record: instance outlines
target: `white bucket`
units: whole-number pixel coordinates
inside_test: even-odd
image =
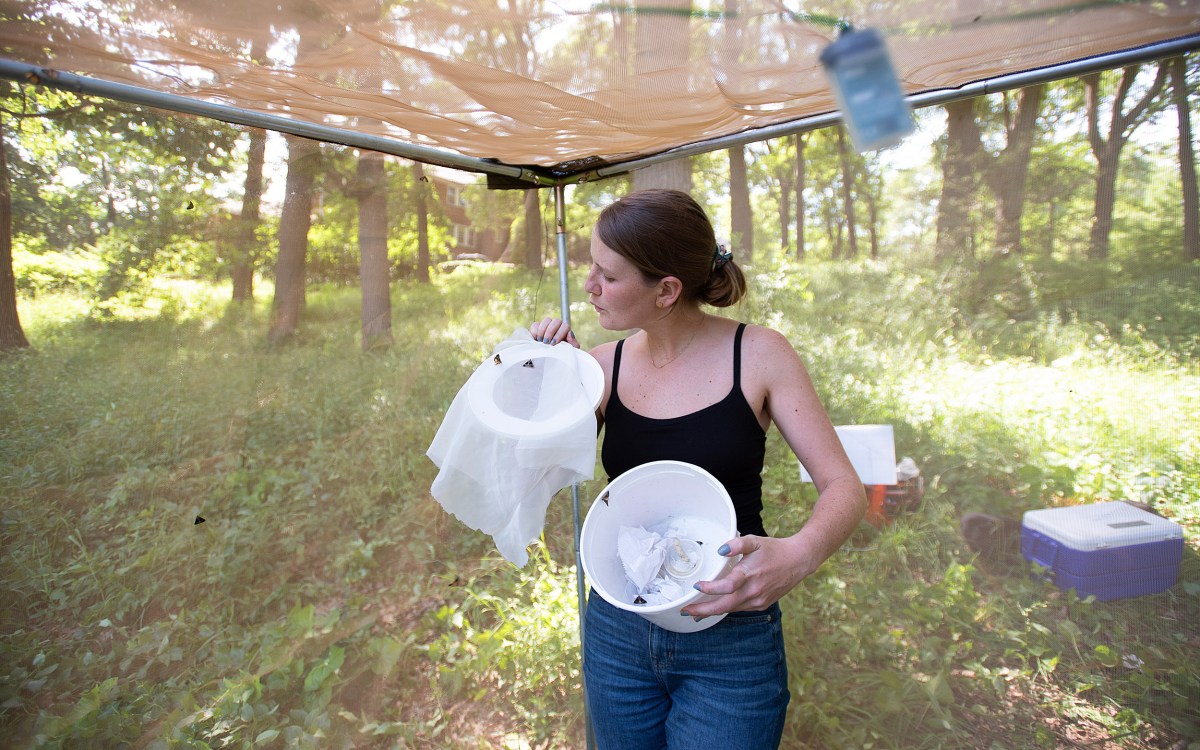
[[[657,461],[635,467],[615,479],[598,494],[585,519],[580,535],[580,556],[585,575],[596,592],[612,605],[637,614],[666,630],[683,633],[703,630],[717,623],[724,615],[706,617],[699,622],[680,613],[687,605],[714,598],[693,589],[694,582],[719,579],[738,559],[720,556],[717,549],[737,535],[735,511],[729,494],[716,478],[700,467],[680,461]],[[621,527],[640,527],[648,529],[665,526],[677,521],[687,527],[690,537],[700,544],[701,563],[689,576],[680,580],[685,593],[681,598],[663,604],[651,605],[634,603],[623,565],[618,554],[618,534]]]

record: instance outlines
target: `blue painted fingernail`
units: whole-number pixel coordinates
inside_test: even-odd
[[[681,610],[680,612],[681,616],[686,616],[684,617],[690,616],[688,612],[685,610]]]
[[[730,552],[730,548],[728,544],[723,544],[718,550],[718,555],[723,556],[727,556]]]
[[[695,583],[694,585],[693,583],[693,588],[697,591],[702,591],[701,587],[700,587],[699,583]]]

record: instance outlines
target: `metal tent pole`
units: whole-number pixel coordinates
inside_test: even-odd
[[[956,101],[1131,65],[1159,60],[1200,50],[1200,34],[1193,34],[1169,40],[1019,72],[1007,74],[964,84],[956,88],[932,90],[910,95],[906,99],[914,109],[940,105]],[[674,160],[747,144],[811,131],[839,124],[843,118],[839,109],[798,119],[752,129],[730,135],[714,137],[670,149],[656,154],[619,161],[591,170],[566,176],[566,181],[583,182],[602,179]]]
[[[598,180],[674,160],[831,126],[843,121],[840,111],[836,110],[723,136],[704,139],[647,156],[616,161],[600,168],[568,173],[556,172],[553,167],[518,166],[379,136],[372,136],[342,127],[329,126],[153,90],[146,87],[112,82],[0,57],[0,79],[45,86],[216,119],[245,126],[258,127],[299,136],[372,150],[436,165],[512,178],[542,187]],[[906,97],[913,108],[922,108],[1099,71],[1166,58],[1200,50],[1200,34],[1188,34],[1176,38],[967,83],[956,88],[925,91]]]
[[[555,217],[561,305],[561,318],[570,327],[570,302],[566,237],[565,198],[565,187],[562,183],[554,185]],[[584,613],[586,605],[586,595],[580,549],[581,518],[581,505],[578,483],[573,483],[571,489],[573,513],[574,546],[579,624],[579,634],[582,654],[584,634]],[[594,739],[584,690],[583,699],[583,718],[587,747],[591,750],[594,746]]]
[[[348,127],[336,127],[155,90],[148,87],[126,84],[74,74],[66,71],[0,58],[0,79],[50,87],[71,92],[204,117],[244,126],[260,128],[311,139],[375,151],[443,167],[497,175],[545,186],[554,182],[534,169],[477,158],[437,148],[404,142],[398,138],[372,135],[356,131]]]

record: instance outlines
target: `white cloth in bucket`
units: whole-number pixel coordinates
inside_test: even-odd
[[[546,509],[555,492],[576,482],[594,478],[597,437],[595,409],[603,390],[603,375],[594,359],[564,342],[552,347],[534,341],[527,330],[518,329],[483,361],[456,395],[426,454],[440,468],[430,493],[447,510],[466,525],[492,536],[499,552],[515,565],[524,566],[528,559],[526,546],[537,539],[544,525]]]
[[[669,548],[677,544],[679,539],[688,537],[685,528],[673,524],[661,533],[641,527],[622,526],[618,531],[617,542],[618,548],[617,553],[624,569],[628,585],[626,596],[635,602],[652,606],[672,602],[681,598],[686,592],[680,582],[668,574],[664,567]]]

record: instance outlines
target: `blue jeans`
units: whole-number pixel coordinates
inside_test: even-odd
[[[761,612],[732,613],[710,628],[694,633],[676,633],[659,628],[635,613],[614,607],[593,591],[586,606],[583,651],[583,668],[588,707],[599,750],[644,750],[715,748],[778,748],[789,698],[780,609],[776,604]]]

